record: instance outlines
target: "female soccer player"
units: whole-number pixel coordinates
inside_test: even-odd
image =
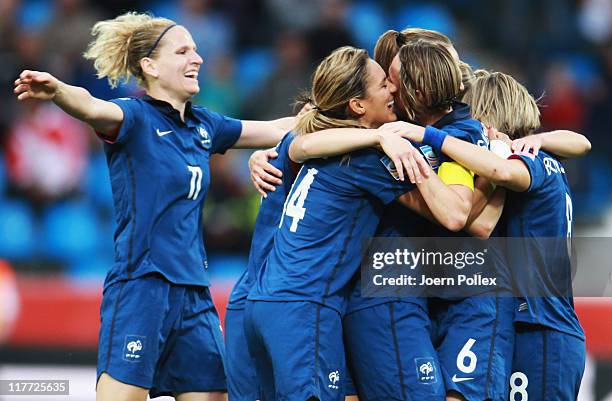
[[[342,398],[341,383],[345,376],[341,318],[348,294],[348,285],[357,270],[362,240],[373,235],[383,206],[415,186],[400,180],[392,166],[381,161],[382,154],[374,149],[366,149],[344,156],[306,161],[301,169],[284,206],[279,228],[274,237],[274,244],[248,298],[251,302],[246,305],[245,326],[250,349],[255,360],[259,377],[263,382],[264,394],[284,398],[291,394],[291,399],[338,399]],[[329,128],[345,126],[373,128],[396,117],[392,107],[395,87],[387,82],[386,73],[362,50],[343,48],[335,52],[320,64],[314,75],[312,91],[313,109],[300,118],[296,128],[300,134]],[[299,161],[304,149],[295,146],[296,138],[290,149],[290,157]],[[275,315],[284,319],[269,319]]]
[[[92,32],[95,37],[84,57],[93,60],[99,77],[107,77],[112,85],[135,78],[147,94],[141,98],[124,98],[106,101],[95,98],[85,89],[68,85],[45,72],[23,71],[15,82],[15,93],[19,100],[34,99],[51,100],[69,114],[91,125],[104,140],[112,187],[117,224],[115,235],[115,262],[106,277],[103,296],[97,372],[97,400],[145,400],[148,392],[153,397],[166,394],[175,396],[179,400],[222,400],[226,386],[223,364],[224,349],[219,320],[208,289],[209,282],[200,216],[209,182],[208,160],[211,154],[224,152],[231,147],[268,147],[274,145],[293,124],[293,118],[265,122],[239,121],[191,104],[190,100],[199,90],[197,79],[202,60],[188,31],[170,20],[137,13],[127,13],[114,19],[96,23]]]
[[[524,240],[509,240],[507,257],[517,290],[523,297],[514,311],[514,319],[517,332],[515,340],[513,371],[510,381],[510,401],[524,400],[531,395],[544,400],[569,400],[577,397],[585,361],[584,333],[574,311],[571,290],[571,266],[565,239],[572,237],[572,201],[564,169],[560,162],[550,154],[540,151],[536,154],[523,152],[512,155],[506,160],[465,142],[459,141],[432,127],[425,128],[404,124],[404,128],[396,127],[401,130],[412,140],[427,143],[468,167],[476,173],[510,190],[502,218],[505,228],[503,234],[508,237],[518,237]],[[483,120],[507,128],[511,139],[527,137],[539,126],[539,113],[536,103],[523,86],[506,74],[493,73],[478,77],[473,84],[474,95],[482,106]],[[573,143],[572,153],[586,153],[591,147],[587,139],[575,134],[564,134]],[[529,119],[516,119],[517,115],[527,115]],[[530,115],[523,112],[526,108],[531,111]],[[521,147],[527,142],[523,141],[517,145]]]
[[[359,282],[347,308],[347,315],[344,321],[347,350],[359,392],[366,399],[405,398],[409,395],[416,398],[444,399],[444,384],[439,372],[437,357],[429,336],[429,322],[426,300],[422,298],[389,299],[385,298],[368,299],[359,297]],[[405,62],[420,87],[411,89],[432,95],[428,98],[410,99],[404,114],[428,121],[441,119],[440,124],[455,128],[458,136],[466,137],[470,134],[478,140],[482,138],[482,129],[479,122],[471,120],[465,106],[456,105],[452,113],[447,112],[461,87],[461,74],[452,54],[448,49],[450,41],[437,40],[428,46],[416,47],[418,41],[412,33],[414,53]],[[457,192],[444,184],[436,177],[429,180],[438,184],[427,193],[436,195],[431,200],[438,203],[435,210],[443,212],[437,216],[444,225],[456,229],[463,227],[469,213],[470,199],[462,200],[461,195],[467,197],[471,195],[469,187],[464,189],[464,182],[458,181],[452,172],[447,178],[450,185],[458,184]],[[388,206],[383,216],[383,221],[377,231],[377,236],[420,236],[414,225],[423,224],[399,207]],[[428,385],[422,385],[422,375],[414,365],[416,360],[422,361],[421,365],[431,367],[427,376]],[[402,87],[398,57],[396,68],[390,78]],[[377,45],[379,57],[385,41],[390,35],[385,33]],[[332,146],[330,133],[321,133],[319,138],[328,140],[324,146]],[[382,377],[371,375],[372,370],[389,372]],[[315,135],[302,141],[311,142],[310,149]],[[467,178],[471,185],[472,177],[468,172]],[[307,154],[311,157],[316,151],[310,150]],[[429,184],[423,186],[426,191]],[[448,168],[445,162],[443,169]],[[391,50],[397,52],[397,48]]]
[[[283,180],[268,196],[263,197],[254,228],[247,267],[236,283],[230,296],[225,319],[226,363],[226,370],[228,382],[228,394],[231,401],[253,401],[261,398],[259,390],[259,383],[252,358],[248,352],[243,324],[246,299],[256,277],[272,247],[274,235],[278,227],[283,211],[283,206],[300,166],[289,158],[289,149],[295,137],[294,132],[288,132],[275,149],[276,157],[267,168],[274,169],[282,174]],[[400,159],[411,152],[418,153],[407,141],[395,134],[388,136],[380,136],[375,134],[370,136],[378,141],[379,145],[391,159]],[[319,157],[327,157],[336,155],[331,147],[319,153]],[[342,49],[329,57],[339,57],[352,50]],[[307,104],[301,113],[306,113],[311,105]],[[421,157],[422,168],[427,168]]]

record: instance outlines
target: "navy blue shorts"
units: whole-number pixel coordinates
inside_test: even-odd
[[[340,314],[336,311],[313,302],[283,302],[253,301],[246,304],[245,326],[249,350],[255,362],[257,374],[260,380],[263,400],[292,401],[305,401],[312,397],[325,401],[342,401],[344,397],[344,379],[346,372],[342,334],[342,324]]]
[[[225,353],[220,323],[208,287],[174,285],[158,275],[148,275],[136,279],[118,282],[108,287],[103,294],[97,368],[97,378],[105,372],[118,381],[149,389],[151,397],[186,392],[226,391],[226,383],[223,361]]]
[[[353,312],[345,316],[344,324],[347,361],[357,388],[360,399],[375,401],[392,400],[412,400],[445,401],[444,381],[441,374],[437,355],[431,341],[430,332],[431,326],[427,311],[417,304],[405,302],[389,302]]]
[[[513,370],[510,380],[510,401],[531,400],[551,401],[566,400],[576,400],[577,398],[585,366],[586,351],[584,340],[574,336],[536,325],[518,324],[516,330]]]
[[[514,338],[514,297],[473,297],[455,300],[430,299],[430,311],[434,325],[433,342],[438,353],[447,392],[454,391],[461,394],[470,401],[492,400],[497,401],[507,401],[509,377],[511,372]]]
[[[228,390],[229,399],[233,401],[252,401],[260,399],[259,383],[258,381],[254,362],[248,350],[247,342],[244,329],[244,309],[227,309],[225,317],[225,331],[226,359],[225,364],[227,376]]]

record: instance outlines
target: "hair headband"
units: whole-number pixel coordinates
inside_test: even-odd
[[[170,25],[158,36],[156,40],[147,53],[145,57],[149,57],[158,45],[163,36],[172,28],[176,26],[177,26],[177,24],[173,24],[171,25]]]

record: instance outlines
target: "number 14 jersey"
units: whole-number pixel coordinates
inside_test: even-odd
[[[383,206],[391,202],[400,195],[415,188],[410,182],[397,180],[395,169],[381,161],[383,154],[373,149],[366,149],[349,155],[310,161],[304,164],[297,177],[283,208],[283,215],[274,238],[274,245],[249,295],[249,300],[282,301],[307,301],[316,302],[344,313],[349,282],[359,268],[364,240],[373,236],[380,219]]]

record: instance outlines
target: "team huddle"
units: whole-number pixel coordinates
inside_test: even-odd
[[[571,288],[571,269],[568,248],[550,246],[539,238],[567,239],[572,237],[572,199],[565,173],[558,159],[582,156],[591,148],[586,137],[566,130],[535,134],[540,124],[537,103],[525,88],[508,74],[471,69],[459,57],[449,38],[438,32],[416,28],[386,32],[378,39],[373,60],[365,50],[346,46],[333,51],[314,70],[311,89],[298,116],[271,121],[239,121],[191,104],[188,100],[198,92],[197,75],[202,62],[188,31],[169,20],[131,13],[95,25],[95,39],[85,56],[94,60],[99,74],[115,84],[122,79],[136,78],[148,95],[105,101],[92,97],[86,90],[65,84],[46,73],[24,71],[14,84],[19,99],[50,99],[70,114],[90,124],[104,141],[116,209],[115,262],[105,281],[98,361],[97,400],[145,400],[147,396],[171,395],[180,400],[223,400],[227,389],[230,401],[313,400],[512,400],[576,400],[585,364],[585,337],[573,307],[571,291],[559,291],[559,282]],[[530,238],[521,249],[496,249],[492,268],[502,284],[470,297],[362,297],[360,271],[364,241],[373,237],[468,237]],[[256,152],[251,158],[252,179],[263,196],[253,235],[248,265],[233,289],[227,308],[224,339],[210,294],[200,215],[209,182],[208,156],[235,147],[264,149],[276,145],[275,149]]]

